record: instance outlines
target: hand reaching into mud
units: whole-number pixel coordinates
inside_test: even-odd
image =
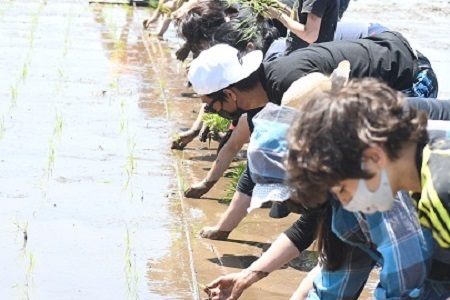
[[[222,231],[217,229],[217,227],[205,227],[200,231],[199,235],[200,237],[209,239],[214,240],[227,240],[229,235],[232,232],[230,231]]]
[[[193,185],[185,191],[184,192],[184,196],[188,198],[199,198],[206,193],[214,186],[217,181],[208,181],[205,179]]]
[[[237,300],[245,290],[249,287],[254,283],[267,276],[268,272],[245,270],[238,273],[233,273],[222,276],[213,281],[207,285],[204,291],[209,294],[209,300]]]
[[[183,150],[186,145],[188,144],[199,134],[200,130],[195,130],[191,129],[187,131],[180,134],[179,137],[172,141],[171,149]]]

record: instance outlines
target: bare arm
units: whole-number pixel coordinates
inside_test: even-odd
[[[291,242],[287,236],[283,233],[278,237],[267,251],[256,261],[248,268],[238,273],[233,273],[226,275],[220,277],[208,284],[205,290],[210,295],[212,300],[231,299],[237,300],[241,296],[242,292],[256,282],[267,276],[271,272],[279,268],[300,254],[299,249]]]
[[[191,198],[199,198],[210,190],[223,174],[230,164],[233,159],[246,142],[249,140],[250,134],[246,116],[242,116],[239,121],[238,124],[232,133],[230,139],[228,140],[220,151],[216,159],[213,163],[210,170],[205,178],[201,181],[194,184],[184,192],[184,196]]]
[[[293,33],[301,39],[309,43],[314,43],[318,39],[322,18],[317,16],[312,13],[307,14],[307,19],[306,26],[293,19],[286,14],[279,10],[271,8],[269,11],[271,17],[277,19]]]
[[[176,19],[179,19],[184,17],[187,13],[190,10],[195,6],[202,0],[190,0],[191,1],[184,2],[177,10],[172,13],[172,17]],[[203,0],[204,1],[206,0]]]
[[[250,135],[250,131],[248,125],[246,116],[242,116],[239,120],[238,124],[232,133],[230,138],[223,147],[218,154],[218,155],[206,177],[206,181],[217,181],[222,175],[229,166],[233,159],[242,148],[244,144],[248,142]]]
[[[278,269],[299,255],[300,251],[283,232],[272,244],[270,248],[257,260],[247,269],[250,270],[255,270],[270,273]]]

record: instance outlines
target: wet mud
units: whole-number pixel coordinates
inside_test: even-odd
[[[199,299],[206,296],[201,290],[205,284],[220,275],[245,269],[268,248],[271,242],[296,219],[294,215],[281,220],[269,219],[267,209],[259,209],[249,215],[230,236],[229,241],[211,241],[198,238],[197,234],[203,226],[214,224],[227,206],[219,201],[224,195],[228,179],[224,178],[201,199],[183,199],[180,191],[204,177],[215,155],[217,144],[213,142],[209,150],[206,144],[195,140],[183,151],[170,151],[170,142],[176,132],[191,127],[201,103],[186,86],[185,67],[175,60],[174,51],[181,45],[172,27],[162,40],[150,37],[141,28],[141,22],[149,13],[147,9],[110,5],[89,5],[84,1],[6,1],[0,3],[0,232],[0,267],[7,272],[0,272],[0,299]],[[392,2],[359,0],[352,1],[344,18],[379,22],[392,28],[414,35],[424,53],[429,57],[440,80],[440,96],[450,98],[449,75],[449,6],[448,1],[435,1],[431,4],[397,1]],[[312,253],[306,252],[298,259],[248,289],[240,299],[288,299],[312,265]],[[360,299],[369,299],[377,281],[375,270]]]

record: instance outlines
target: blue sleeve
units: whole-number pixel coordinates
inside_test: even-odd
[[[337,299],[346,300],[357,299],[364,285],[367,280],[375,262],[367,253],[357,247],[350,247],[343,263],[339,269],[335,271],[329,271],[323,268],[314,280],[314,289],[309,292],[307,299],[335,300]]]
[[[399,194],[400,199],[396,199],[393,208],[386,212],[365,215],[367,220],[371,239],[378,252],[382,255],[382,269],[380,275],[380,281],[374,293],[376,299],[384,300],[387,299],[420,299],[423,292],[424,282],[429,271],[433,252],[433,243],[431,235],[428,230],[423,230],[420,225],[412,202],[409,196],[405,193]]]

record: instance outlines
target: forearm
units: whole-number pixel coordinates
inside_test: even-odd
[[[204,108],[206,106],[205,104],[201,104],[197,117],[193,124],[192,123],[191,129],[195,131],[201,129],[203,124]]]
[[[216,159],[213,163],[210,170],[207,175],[206,178],[207,181],[216,181],[220,179],[220,178],[227,169],[236,155],[238,153],[239,149],[233,149],[228,145],[230,141],[228,141],[228,142],[221,150],[218,155]]]
[[[313,43],[318,40],[318,35],[319,31],[315,27],[317,26],[312,26],[304,25],[296,21],[287,15],[287,14],[280,12],[277,17],[278,20],[287,28],[294,34],[301,39],[308,43]]]
[[[257,260],[249,267],[248,266],[248,270],[253,270],[265,272],[270,273],[278,269],[299,255],[300,253],[296,246],[295,246],[283,232],[272,244],[270,248]]]
[[[206,178],[207,181],[217,181],[222,175],[229,166],[233,159],[242,148],[245,143],[249,140],[250,133],[249,131],[246,117],[242,116],[239,121],[238,125],[236,127],[233,131],[228,141],[227,141],[219,152],[217,157],[212,166]]]

